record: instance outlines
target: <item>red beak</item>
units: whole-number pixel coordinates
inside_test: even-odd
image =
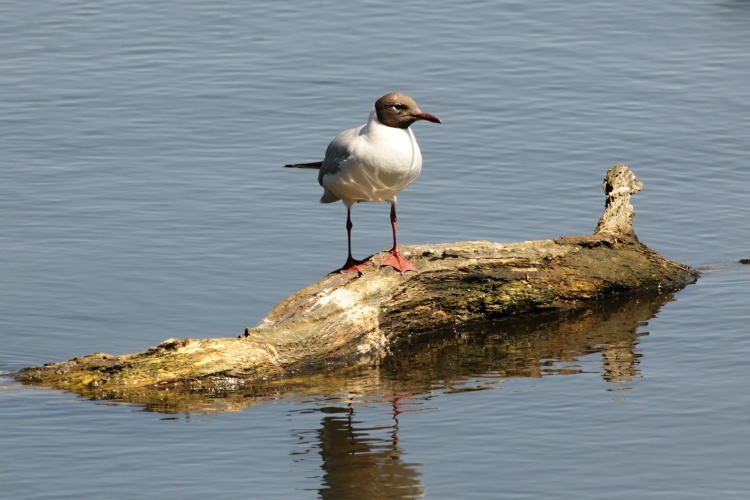
[[[416,119],[429,121],[435,123],[442,124],[442,122],[439,118],[434,115],[427,113],[419,113],[421,114],[414,115]]]

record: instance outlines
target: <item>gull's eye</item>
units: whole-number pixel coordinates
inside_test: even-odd
[[[392,108],[396,110],[403,110],[407,108],[407,106],[403,104],[399,103],[396,103],[392,105]]]

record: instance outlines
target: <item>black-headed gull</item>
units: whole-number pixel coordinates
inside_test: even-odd
[[[396,225],[396,207],[397,195],[417,178],[421,171],[422,159],[419,147],[410,127],[415,121],[424,120],[436,123],[443,123],[436,116],[421,111],[412,98],[400,93],[389,93],[377,100],[366,124],[345,131],[336,136],[327,148],[324,161],[286,166],[291,167],[320,169],[318,180],[324,190],[320,203],[331,203],[341,200],[347,208],[347,219],[348,257],[340,272],[356,272],[360,274],[366,266],[373,264],[371,260],[354,260],[351,250],[351,208],[357,202],[374,202],[385,201],[391,204],[390,218],[393,234],[393,247],[389,255],[382,260],[381,266],[390,266],[400,272],[417,271],[416,267],[399,252]]]

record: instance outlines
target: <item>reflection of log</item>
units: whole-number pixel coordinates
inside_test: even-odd
[[[672,300],[672,293],[652,293],[594,301],[573,309],[530,317],[513,318],[446,329],[428,336],[402,340],[379,366],[381,378],[389,379],[403,375],[404,385],[433,387],[435,381],[444,380],[446,385],[456,391],[463,390],[462,382],[470,378],[482,377],[490,383],[498,378],[524,377],[533,378],[559,373],[571,375],[585,370],[573,367],[581,358],[594,354],[600,354],[602,378],[608,382],[619,383],[625,381],[616,377],[627,374],[632,378],[638,374],[637,359],[641,356],[635,352],[638,337],[645,334],[636,330],[656,314],[661,306]],[[620,353],[620,359],[613,361],[611,355],[613,351]],[[592,367],[584,371],[598,371]],[[394,387],[397,392],[404,388]]]
[[[486,242],[471,242],[403,247],[420,272],[401,275],[388,268],[367,268],[362,276],[332,274],[279,303],[257,327],[247,329],[240,339],[168,340],[142,353],[112,356],[101,353],[23,371],[16,377],[22,382],[66,389],[96,397],[116,397],[121,394],[174,385],[249,384],[329,367],[372,363],[382,360],[394,343],[411,336],[447,326],[499,318],[573,308],[590,299],[639,290],[676,290],[695,280],[697,273],[692,268],[667,260],[638,241],[630,224],[633,214],[628,198],[642,186],[625,166],[618,165],[609,170],[604,184],[607,195],[606,209],[593,235],[505,244]]]

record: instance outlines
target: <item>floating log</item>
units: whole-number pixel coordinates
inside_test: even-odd
[[[560,237],[556,239],[510,243],[479,241],[401,247],[403,252],[416,266],[419,272],[401,274],[389,268],[367,267],[362,275],[333,273],[282,301],[256,326],[245,330],[238,338],[170,339],[141,353],[116,356],[99,353],[21,371],[15,377],[23,383],[69,390],[89,397],[141,401],[164,396],[162,389],[179,389],[188,393],[213,388],[259,386],[276,387],[292,379],[303,386],[323,373],[379,365],[392,358],[402,342],[428,337],[443,328],[520,316],[524,317],[585,307],[591,300],[636,292],[641,294],[673,292],[696,280],[697,270],[667,259],[638,241],[632,227],[633,209],[628,200],[643,187],[628,168],[618,164],[608,171],[604,183],[606,198],[605,211],[592,235]],[[376,263],[388,254],[383,252],[371,257]]]
[[[638,375],[639,358],[649,353],[637,349],[638,337],[649,334],[644,330],[649,319],[655,316],[663,305],[674,299],[671,292],[646,292],[636,296],[624,295],[585,302],[572,309],[528,316],[521,316],[432,330],[427,334],[401,338],[390,347],[390,353],[379,363],[336,366],[313,373],[290,374],[279,378],[235,378],[224,376],[207,377],[155,385],[133,384],[128,386],[85,384],[77,386],[76,392],[85,398],[140,404],[144,410],[165,413],[206,413],[236,411],[278,400],[286,395],[315,397],[319,395],[368,398],[399,398],[440,389],[453,393],[489,389],[501,389],[508,378],[536,378],[552,374],[598,373],[615,391],[625,389]],[[587,362],[579,364],[584,357]]]

